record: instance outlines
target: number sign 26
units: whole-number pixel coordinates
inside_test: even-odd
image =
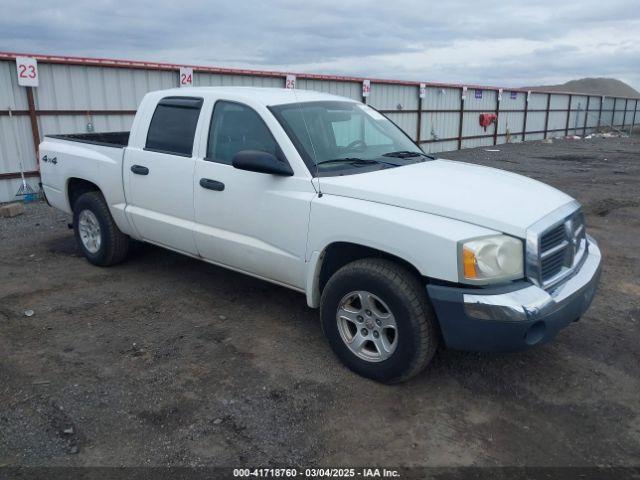
[[[193,85],[193,69],[189,67],[181,67],[180,70],[180,87],[192,87]]]
[[[39,78],[38,73],[37,62],[35,58],[27,57],[16,57],[16,63],[18,82],[19,85],[24,86],[37,87]]]

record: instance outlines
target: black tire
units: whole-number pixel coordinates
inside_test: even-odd
[[[437,349],[439,337],[437,319],[427,296],[426,290],[417,277],[404,267],[390,260],[373,258],[354,261],[339,269],[328,281],[322,293],[320,314],[323,330],[334,352],[349,369],[365,377],[384,383],[396,383],[404,381],[418,374],[429,364]],[[381,361],[374,362],[363,359],[352,352],[340,335],[336,316],[341,300],[352,291],[363,290],[374,294],[387,304],[394,316],[397,327],[397,346],[389,358]]]
[[[128,253],[130,244],[130,240],[128,236],[121,232],[115,223],[110,213],[107,205],[101,193],[96,191],[92,191],[83,194],[77,199],[73,207],[73,221],[75,238],[80,248],[89,262],[98,266],[110,266],[122,262],[126,257]],[[100,228],[100,247],[96,252],[92,252],[87,249],[80,238],[79,225],[80,212],[88,210],[94,214],[98,221]]]

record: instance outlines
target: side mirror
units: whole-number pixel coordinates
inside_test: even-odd
[[[243,170],[261,173],[265,173],[283,176],[292,176],[293,172],[290,166],[286,163],[280,160],[272,154],[266,152],[253,150],[244,150],[239,152],[233,157],[232,162],[233,167]]]

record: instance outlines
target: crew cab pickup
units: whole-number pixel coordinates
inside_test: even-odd
[[[321,325],[332,349],[347,366],[359,374],[385,383],[409,379],[429,364],[439,343],[454,349],[482,351],[520,350],[549,341],[564,327],[580,318],[594,297],[602,258],[597,243],[587,234],[580,203],[561,192],[532,179],[503,171],[429,156],[385,116],[369,106],[349,99],[311,91],[235,87],[177,89],[152,92],[144,96],[129,132],[59,135],[48,135],[40,146],[42,187],[50,205],[72,214],[75,237],[89,262],[104,267],[125,260],[131,239],[148,242],[305,293],[308,306],[320,309]]]

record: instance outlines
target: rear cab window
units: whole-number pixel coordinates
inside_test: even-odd
[[[145,144],[145,150],[188,157],[192,157],[194,140],[198,120],[204,99],[197,97],[165,97],[158,102],[150,123]]]

